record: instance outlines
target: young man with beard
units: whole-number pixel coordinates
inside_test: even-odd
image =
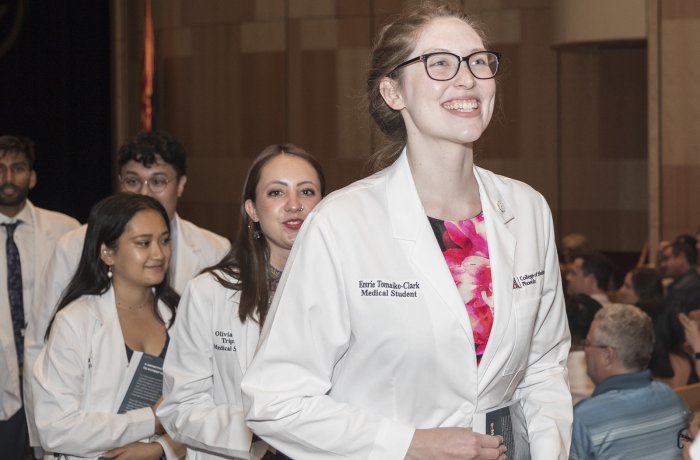
[[[22,370],[24,354],[24,334],[33,305],[35,288],[56,242],[62,235],[79,226],[79,221],[63,214],[35,207],[28,199],[28,193],[36,185],[37,177],[34,167],[35,155],[34,144],[29,138],[4,134],[0,139],[0,338],[2,345],[0,353],[0,411],[0,451],[5,459],[24,459],[29,448],[27,421],[22,400]]]

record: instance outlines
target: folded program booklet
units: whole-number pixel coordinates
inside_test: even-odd
[[[121,399],[122,401],[117,412],[121,414],[131,410],[153,406],[160,398],[162,394],[163,376],[163,358],[135,351],[132,356],[127,369],[127,373],[119,393],[124,395]]]
[[[503,439],[507,450],[506,455],[509,460],[530,460],[530,448],[526,422],[522,408],[521,401],[518,399],[501,406],[496,407],[483,412],[478,412],[474,414],[472,430],[481,434],[496,435],[500,435]]]

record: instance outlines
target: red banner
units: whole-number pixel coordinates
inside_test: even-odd
[[[141,129],[145,131],[152,131],[152,126],[153,107],[152,103],[153,93],[154,63],[154,36],[151,9],[151,0],[146,0],[145,22],[144,31],[144,69],[142,90],[141,119]]]

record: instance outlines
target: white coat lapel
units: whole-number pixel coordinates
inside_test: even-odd
[[[88,301],[93,305],[91,310],[95,320],[92,331],[86,331],[90,338],[90,346],[88,358],[88,372],[86,385],[90,390],[85,393],[89,395],[95,395],[114,394],[113,387],[121,385],[128,365],[124,340],[116,308],[113,288],[111,286],[108,291],[100,296],[90,296]],[[115,399],[111,410],[117,411],[121,403]],[[107,380],[105,376],[111,376]]]
[[[55,234],[56,230],[50,226],[50,223],[45,221],[41,214],[36,212],[36,208],[28,200],[27,205],[31,214],[34,224],[34,242],[34,261],[33,265],[35,285],[35,289],[39,286],[44,274],[43,272],[50,256],[53,252],[56,242],[61,235]],[[34,309],[34,299],[32,298],[25,301],[25,315],[30,314],[27,310],[27,305]]]
[[[237,360],[240,366],[242,374],[245,374],[248,366],[251,362],[255,353],[259,336],[259,323],[251,320],[249,320],[241,325],[241,343],[245,343],[245,350],[239,354],[240,358]]]
[[[31,202],[26,202],[35,225],[34,238],[34,262],[33,266],[35,283],[38,283],[41,278],[41,271],[43,267],[38,263],[40,259],[39,254],[51,254],[56,239],[51,237],[51,230],[36,212],[36,210]]]
[[[508,335],[509,323],[512,319],[513,273],[516,241],[507,224],[514,219],[510,205],[504,200],[490,175],[479,168],[475,167],[474,171],[478,182],[482,208],[484,215],[489,253],[493,290],[494,312],[494,322],[487,346],[479,367],[479,374],[484,375],[503,339]]]
[[[414,266],[429,282],[442,300],[441,306],[450,310],[464,330],[468,340],[473,345],[473,335],[464,304],[453,280],[419,198],[404,149],[399,159],[390,168],[387,172],[387,191],[389,214],[393,236],[396,240],[401,240]],[[430,304],[434,299],[427,299],[426,303]]]

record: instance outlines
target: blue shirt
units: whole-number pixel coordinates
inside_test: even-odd
[[[574,460],[587,459],[624,459],[675,460],[681,455],[681,451],[677,446],[677,432],[688,425],[688,411],[680,397],[668,386],[662,383],[652,381],[650,371],[646,370],[641,372],[612,376],[600,383],[596,388],[591,398],[580,402],[574,408],[572,443],[569,458]]]

